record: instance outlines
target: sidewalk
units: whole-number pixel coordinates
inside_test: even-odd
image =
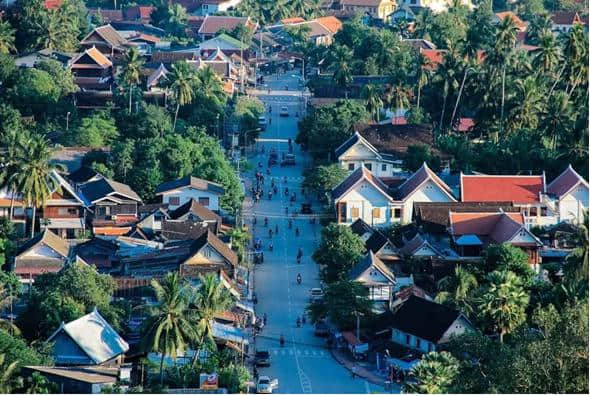
[[[346,353],[338,349],[331,349],[331,353],[336,360],[350,371],[352,371],[352,368],[355,364],[357,368],[356,371],[358,376],[363,378],[369,382],[373,384],[385,387],[385,379],[375,374],[366,368],[358,364],[358,362],[351,360],[346,354]]]

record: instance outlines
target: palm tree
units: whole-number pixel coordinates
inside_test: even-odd
[[[36,209],[44,206],[51,193],[57,189],[59,185],[55,179],[49,175],[55,170],[62,170],[63,166],[51,162],[53,151],[48,142],[42,135],[33,135],[24,145],[24,149],[20,163],[20,167],[12,174],[9,180],[10,185],[14,185],[16,190],[22,194],[23,201],[32,208],[31,239],[34,235],[36,216]]]
[[[11,393],[13,386],[14,376],[16,372],[18,361],[15,361],[9,364],[6,364],[5,359],[6,359],[5,354],[0,354],[0,393],[7,394]]]
[[[499,331],[500,335],[500,341],[503,342],[504,335],[512,331],[526,320],[526,309],[529,302],[529,296],[524,289],[521,281],[516,274],[510,271],[494,271],[487,276],[488,284],[485,288],[480,300],[479,308],[480,312],[492,322]]]
[[[540,36],[542,31],[550,31],[553,25],[551,17],[548,13],[545,13],[540,15],[536,15],[531,19],[528,27],[527,28],[527,37],[532,45],[536,45],[539,41]]]
[[[172,32],[175,36],[179,37],[183,37],[185,34],[185,30],[188,17],[187,11],[181,4],[175,3],[168,6],[167,18],[164,23],[168,31]]]
[[[430,9],[426,8],[419,13],[416,18],[415,23],[415,28],[413,34],[414,38],[420,38],[430,40],[430,33],[434,25],[434,15]]]
[[[475,276],[461,266],[457,265],[454,270],[454,274],[442,278],[438,283],[439,292],[436,297],[436,302],[443,304],[448,304],[462,311],[467,314],[471,314],[473,310],[471,303],[471,292],[477,288],[478,284]]]
[[[124,67],[122,75],[122,79],[125,84],[129,86],[129,113],[131,113],[132,101],[132,88],[134,88],[140,84],[142,66],[145,62],[139,53],[136,47],[131,47],[129,51],[125,54],[124,59]]]
[[[219,103],[223,101],[226,95],[224,91],[223,92],[222,82],[218,75],[215,73],[211,67],[205,67],[200,69],[196,73],[196,79],[199,87],[199,91],[203,93],[206,97],[215,99]]]
[[[385,93],[386,97],[386,101],[389,106],[395,111],[402,109],[406,110],[411,107],[410,100],[412,96],[412,92],[407,86],[401,85],[396,85],[389,88]]]
[[[572,129],[574,123],[572,107],[567,94],[562,91],[557,91],[548,102],[545,110],[541,112],[540,119],[540,127],[543,136],[549,140],[549,146],[552,150],[556,150],[560,137]]]
[[[188,344],[196,339],[195,325],[189,320],[190,316],[187,310],[189,302],[189,291],[187,282],[181,278],[178,272],[169,273],[160,281],[153,279],[151,285],[155,293],[157,301],[156,305],[147,307],[149,316],[145,328],[145,335],[142,341],[144,350],[149,351],[155,351],[161,354],[160,367],[160,385],[163,385],[163,363],[166,355],[176,359],[178,353],[184,352]]]
[[[508,56],[512,53],[516,42],[518,30],[512,17],[505,17],[497,27],[495,47],[495,51],[502,60],[502,89],[501,104],[500,125],[503,129],[504,108],[505,98],[505,91],[506,69]]]
[[[346,87],[352,80],[352,72],[351,63],[353,59],[353,52],[345,45],[338,45],[336,44],[330,54],[330,65],[328,68],[333,74],[333,80],[335,80],[339,86]]]
[[[457,64],[457,54],[450,51],[445,56],[443,62],[438,66],[434,81],[442,84],[443,103],[441,113],[438,130],[442,132],[442,131],[448,98],[451,91],[454,92],[460,87],[460,82],[463,73],[460,73],[463,69],[462,65]]]
[[[379,120],[379,114],[383,104],[381,97],[381,93],[378,87],[373,84],[367,84],[363,89],[363,97],[367,100],[366,107],[368,111],[374,118],[378,124]]]
[[[416,77],[417,83],[417,98],[416,107],[420,108],[421,89],[427,85],[430,80],[432,76],[431,65],[429,60],[423,54],[419,54],[418,64],[419,63]]]
[[[200,283],[197,287],[191,299],[191,310],[194,314],[194,321],[196,322],[197,340],[197,349],[193,361],[194,365],[197,361],[202,347],[206,344],[215,345],[213,337],[213,327],[214,317],[230,308],[233,302],[232,297],[226,288],[214,273],[210,273],[200,277]]]
[[[170,90],[172,91],[172,95],[176,102],[176,107],[172,132],[174,132],[180,107],[192,103],[194,96],[194,90],[197,80],[195,69],[185,61],[173,63],[171,71],[167,76]]]
[[[511,130],[516,130],[519,128],[536,128],[539,114],[542,110],[542,105],[544,98],[543,92],[539,88],[539,80],[532,76],[528,76],[523,80],[519,79],[515,81],[516,94],[515,101],[516,105],[512,109],[510,118]]]
[[[560,48],[554,35],[551,31],[548,30],[541,32],[537,48],[533,51],[534,57],[533,64],[541,73],[549,73],[553,71],[561,59],[561,53]]]
[[[384,30],[379,33],[379,40],[375,43],[376,47],[374,50],[373,55],[375,56],[376,64],[378,68],[380,73],[384,73],[387,68],[391,67],[394,58],[396,54],[400,51],[399,41],[390,31]]]
[[[403,386],[404,393],[436,394],[453,393],[453,385],[459,374],[459,361],[448,352],[445,351],[441,352],[431,352],[423,356],[419,363],[411,370],[410,374],[417,382],[405,383]]]
[[[12,52],[16,50],[16,48],[14,44],[15,40],[15,36],[14,35],[15,31],[7,20],[0,20],[0,53],[8,53]]]

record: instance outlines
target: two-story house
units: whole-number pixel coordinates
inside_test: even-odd
[[[86,228],[86,221],[87,207],[86,203],[70,183],[63,178],[59,173],[53,170],[50,176],[55,182],[56,188],[51,193],[50,198],[46,200],[45,204],[39,213],[41,227],[49,229],[56,234],[65,239],[72,239],[76,238],[82,234]]]
[[[466,332],[475,330],[470,322],[462,313],[444,305],[419,297],[412,295],[393,313],[391,321],[392,335],[392,341],[402,346],[425,353],[437,350],[454,336],[458,336]]]
[[[158,186],[155,191],[156,195],[161,197],[161,202],[168,205],[168,210],[174,210],[183,205],[192,199],[202,206],[211,210],[217,213],[220,211],[220,200],[225,191],[222,185],[209,181],[191,176],[187,176],[177,180],[163,183]]]
[[[137,206],[142,203],[141,198],[127,185],[102,177],[97,179],[80,185],[80,192],[82,196],[88,204],[93,213],[92,224],[94,228],[109,225],[122,225],[132,223],[138,220]]]
[[[97,49],[92,47],[79,54],[70,61],[69,68],[74,78],[75,84],[82,89],[89,90],[109,90],[114,82],[113,77],[113,63]]]
[[[228,32],[230,32],[241,24],[249,28],[254,32],[259,25],[248,17],[218,16],[214,15],[206,15],[197,32],[199,38],[203,41],[212,38],[217,35],[220,30],[223,29]]]
[[[107,24],[96,28],[83,38],[80,42],[80,46],[85,49],[95,48],[104,55],[108,56],[112,60],[120,57],[127,51],[129,44],[125,38],[120,35],[118,31],[113,28],[110,24]]]
[[[399,223],[409,223],[412,218],[414,202],[452,202],[456,201],[451,189],[425,164],[395,189],[390,189],[387,185],[364,166],[358,168],[354,171],[341,183],[332,190],[331,195],[336,211],[338,224],[351,224],[359,218],[368,224],[374,226],[388,226]]]
[[[48,229],[45,229],[19,247],[15,256],[12,270],[19,278],[22,283],[33,284],[35,278],[42,273],[54,273],[61,270],[70,258],[70,246],[67,241],[52,232]]]
[[[342,168],[352,171],[363,165],[378,177],[394,177],[403,171],[403,160],[408,148],[413,145],[425,145],[429,147],[432,153],[440,157],[444,168],[448,167],[447,157],[434,148],[434,137],[431,125],[411,125],[386,124],[374,125],[358,124],[355,133],[335,150],[335,157]]]
[[[588,211],[589,197],[589,183],[581,176],[570,165],[547,186],[546,192],[548,197],[547,204],[558,217],[558,222],[565,222],[582,223],[584,219],[584,212]]]
[[[349,280],[361,283],[369,290],[369,298],[373,303],[373,309],[377,312],[383,312],[388,309],[392,300],[393,294],[396,289],[396,276],[373,252],[369,250],[365,257],[355,266],[351,270],[349,276]]]
[[[550,14],[552,25],[551,29],[555,34],[562,33],[566,33],[571,31],[573,27],[577,24],[584,25],[588,25],[587,16],[584,20],[577,12],[563,11],[557,11]]]
[[[351,13],[357,13],[363,15],[370,15],[372,18],[384,20],[395,8],[395,1],[389,0],[339,0],[340,8],[344,11]]]

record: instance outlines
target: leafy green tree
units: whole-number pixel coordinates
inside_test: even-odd
[[[439,292],[436,297],[435,301],[442,304],[448,304],[468,315],[470,315],[473,311],[473,293],[478,285],[476,277],[458,264],[455,268],[453,275],[449,275],[441,279],[438,283]]]
[[[147,306],[149,315],[145,325],[145,331],[142,343],[143,347],[146,351],[153,351],[161,354],[160,365],[160,385],[163,385],[163,366],[165,356],[171,356],[174,360],[178,353],[185,351],[190,342],[196,338],[195,331],[195,326],[189,319],[191,315],[187,312],[189,301],[189,287],[186,281],[179,276],[178,272],[169,273],[160,281],[153,279],[151,285],[156,295],[157,303],[153,305]]]
[[[343,181],[348,175],[348,171],[340,166],[339,164],[333,164],[331,165],[323,165],[306,170],[304,174],[305,179],[303,183],[304,187],[310,189],[317,194],[323,199],[326,200],[326,194]]]
[[[418,170],[426,162],[430,168],[436,171],[440,169],[441,164],[439,158],[431,153],[431,151],[429,147],[420,143],[419,145],[409,145],[407,151],[404,157],[404,168],[412,172]]]
[[[25,380],[25,388],[27,394],[47,394],[58,393],[57,384],[51,382],[44,376],[37,372],[33,372],[31,376],[27,377]]]
[[[495,271],[510,271],[521,277],[525,282],[531,280],[534,275],[534,271],[528,262],[528,256],[522,249],[507,243],[506,244],[494,245],[490,245],[482,252],[483,262],[482,272],[484,272],[476,275],[481,279],[488,273]]]
[[[411,370],[410,375],[415,378],[416,382],[406,382],[403,386],[404,393],[434,394],[455,393],[453,385],[460,378],[459,361],[448,352],[444,351],[442,352],[431,352],[423,356],[419,363]]]
[[[17,381],[15,377],[18,361],[8,362],[5,363],[5,355],[0,353],[0,372],[1,370],[0,379],[0,392],[6,394],[11,393]]]
[[[60,273],[45,273],[36,278],[34,291],[28,299],[26,309],[20,313],[17,322],[23,333],[28,339],[47,338],[62,322],[68,322],[76,319],[85,314],[90,312],[96,307],[110,324],[116,329],[121,329],[120,315],[122,311],[111,301],[115,287],[115,281],[108,275],[99,274],[94,267],[81,264],[74,264],[66,267]]]
[[[72,132],[68,138],[70,144],[76,146],[85,146],[95,148],[101,148],[113,144],[119,137],[119,131],[118,131],[114,120],[107,111],[96,111],[88,117],[83,118],[79,127]]]
[[[351,64],[353,57],[352,51],[344,45],[336,45],[330,53],[329,65],[328,70],[333,73],[333,79],[339,86],[344,87],[348,86],[352,81],[352,71]]]
[[[503,342],[505,334],[512,332],[526,320],[526,315],[525,311],[529,302],[529,297],[523,287],[521,279],[516,276],[513,272],[507,271],[494,271],[487,276],[488,284],[484,286],[483,292],[478,307],[483,317],[487,319],[499,331],[500,337],[500,342]]]
[[[51,365],[52,361],[48,354],[49,350],[47,350],[46,345],[37,345],[44,351],[37,350],[30,346],[19,336],[13,335],[4,329],[0,329],[0,354],[4,356],[3,361],[4,365],[0,363],[0,376],[4,373],[7,366],[14,365],[13,374],[18,374],[22,366],[26,366]],[[9,385],[15,393],[21,387],[13,385],[20,385],[11,381],[5,385]],[[10,393],[10,391],[2,390],[3,393]],[[6,377],[10,379],[11,376]]]
[[[347,280],[341,280],[329,284],[324,290],[324,295],[322,300],[311,303],[306,309],[314,323],[324,318],[328,318],[333,323],[340,329],[354,329],[356,321],[356,315],[361,315],[364,320],[368,320],[372,314],[372,302],[369,297],[367,288],[360,283]]]
[[[259,117],[264,114],[265,106],[258,98],[239,97],[236,102],[234,111],[234,115],[237,119],[240,125],[240,129],[244,134],[242,137],[242,141],[246,144],[250,143],[259,136],[256,132],[258,125]]]
[[[129,87],[129,113],[131,113],[132,100],[132,96],[131,91],[137,88],[141,81],[141,71],[144,61],[136,47],[132,47],[125,53],[123,61],[124,65],[121,77],[123,84]]]
[[[185,61],[174,63],[171,67],[171,71],[168,75],[169,89],[171,90],[172,96],[176,102],[176,107],[172,129],[172,133],[175,131],[178,114],[180,107],[192,103],[194,95],[194,89],[197,82],[196,70]]]
[[[0,53],[7,54],[16,50],[14,43],[15,39],[14,35],[15,31],[7,20],[2,20],[0,23]]]
[[[62,91],[48,72],[38,69],[25,69],[18,73],[14,86],[8,89],[8,94],[12,103],[18,108],[36,116],[52,105],[56,105],[61,98]]]
[[[363,256],[365,249],[364,243],[362,239],[351,231],[350,227],[333,223],[323,229],[320,244],[313,254],[312,259],[322,267],[321,276],[325,283],[329,283],[345,279],[349,271]]]
[[[17,193],[19,185],[19,180],[14,176],[20,169],[23,161],[26,160],[23,154],[25,149],[24,145],[29,136],[22,128],[20,113],[15,109],[3,106],[0,110],[0,123],[3,127],[0,136],[0,145],[5,148],[0,155],[0,188]],[[12,220],[14,212],[14,203],[16,194],[11,194],[11,199],[9,215],[9,220]],[[6,263],[2,261],[2,266]]]
[[[230,363],[228,366],[224,367],[219,370],[219,380],[220,386],[226,387],[229,393],[245,393],[247,389],[247,382],[251,381],[251,376],[250,372],[247,367],[234,363]]]
[[[5,272],[0,269],[0,310],[5,311],[7,310],[12,315],[14,311],[14,301],[18,298],[21,288],[21,284],[18,277],[12,272]],[[13,319],[0,318],[0,328],[2,328],[14,335],[20,335],[20,329],[13,323]]]

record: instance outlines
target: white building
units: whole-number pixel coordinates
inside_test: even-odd
[[[187,176],[177,180],[163,183],[156,188],[156,195],[161,196],[163,204],[168,204],[168,209],[173,210],[193,199],[201,205],[215,212],[219,212],[220,208],[220,200],[224,193],[223,185],[191,176]]]
[[[399,223],[407,223],[411,222],[414,202],[455,202],[456,200],[450,188],[425,164],[396,189],[391,189],[365,166],[359,167],[346,179],[332,190],[331,194],[337,214],[337,222],[341,224],[351,224],[359,218],[371,226],[388,226]]]
[[[570,166],[547,186],[548,205],[558,217],[560,223],[566,221],[576,223],[582,223],[584,219],[584,212],[588,211],[589,199],[589,186],[587,181],[585,180]]]

